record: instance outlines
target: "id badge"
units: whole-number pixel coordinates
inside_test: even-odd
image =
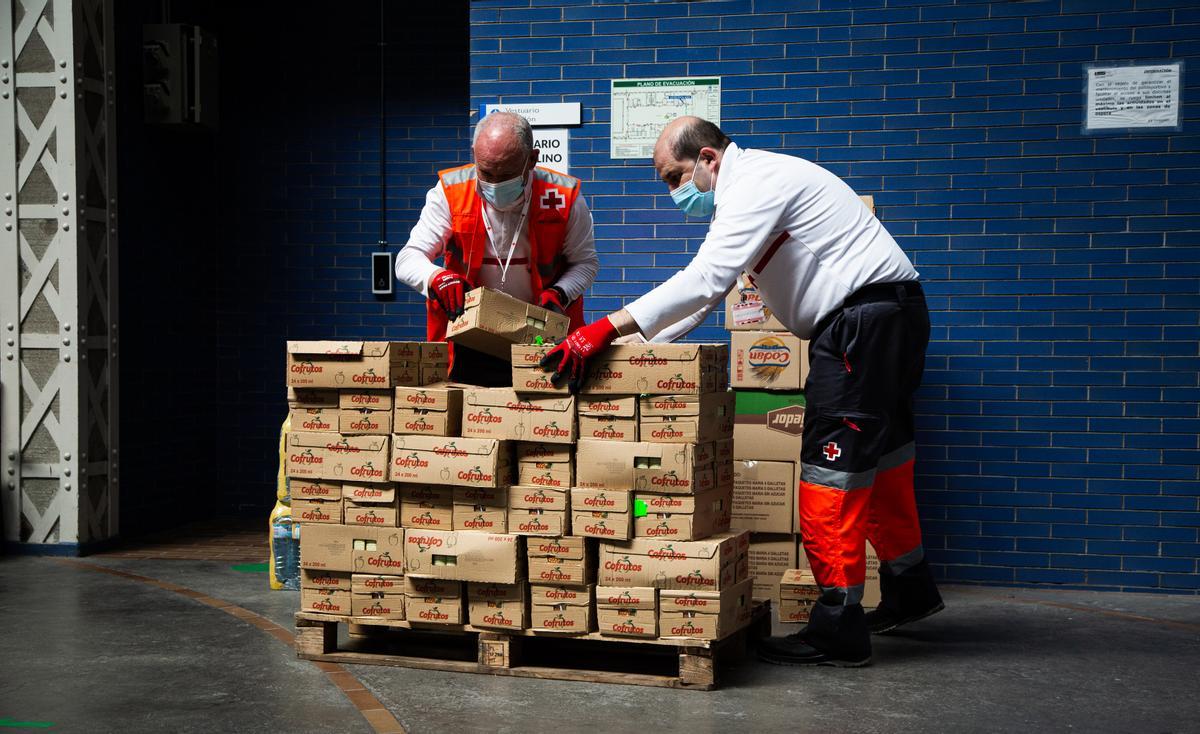
[[[743,301],[733,305],[731,309],[733,318],[734,324],[740,326],[750,325],[763,323],[767,320],[765,316],[763,304],[761,300],[754,301]]]

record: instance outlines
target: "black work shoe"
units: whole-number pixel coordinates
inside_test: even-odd
[[[822,651],[805,641],[798,632],[784,637],[772,637],[761,640],[758,645],[757,652],[759,658],[766,662],[778,665],[797,666],[808,666],[812,665],[844,667],[860,667],[868,665],[871,659],[869,648],[864,657],[860,654],[841,655]]]
[[[944,603],[939,600],[935,605],[919,612],[911,612],[907,614],[897,612],[882,606],[865,614],[866,623],[869,630],[872,634],[885,634],[907,624],[918,621],[944,610]]]

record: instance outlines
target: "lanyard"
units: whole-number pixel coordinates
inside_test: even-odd
[[[532,199],[532,193],[526,190],[526,201],[522,209],[521,217],[514,231],[514,235],[506,257],[500,265],[501,271],[501,286],[503,287],[506,283],[507,274],[515,248],[525,224]],[[485,211],[482,218],[491,244],[498,261],[502,260],[496,241],[497,239],[486,211]],[[490,208],[490,204],[481,198],[481,202],[485,208]],[[493,208],[494,213],[502,214]]]

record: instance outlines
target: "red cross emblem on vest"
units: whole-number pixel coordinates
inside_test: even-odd
[[[826,457],[831,462],[839,458],[842,452],[838,444],[832,441],[825,445],[822,450]]]
[[[540,207],[543,209],[561,209],[565,203],[565,199],[554,190],[552,189],[547,191],[540,201]]]

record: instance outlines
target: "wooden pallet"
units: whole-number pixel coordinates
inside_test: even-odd
[[[444,671],[604,683],[613,683],[697,690],[716,689],[723,664],[742,655],[755,641],[770,634],[770,610],[768,604],[757,606],[746,625],[718,641],[685,638],[633,639],[606,637],[595,633],[579,636],[553,636],[525,631],[521,633],[493,631],[466,626],[427,625],[296,612],[296,649],[299,658],[324,662],[383,665]],[[338,646],[338,624],[350,625],[350,639],[344,647]]]

